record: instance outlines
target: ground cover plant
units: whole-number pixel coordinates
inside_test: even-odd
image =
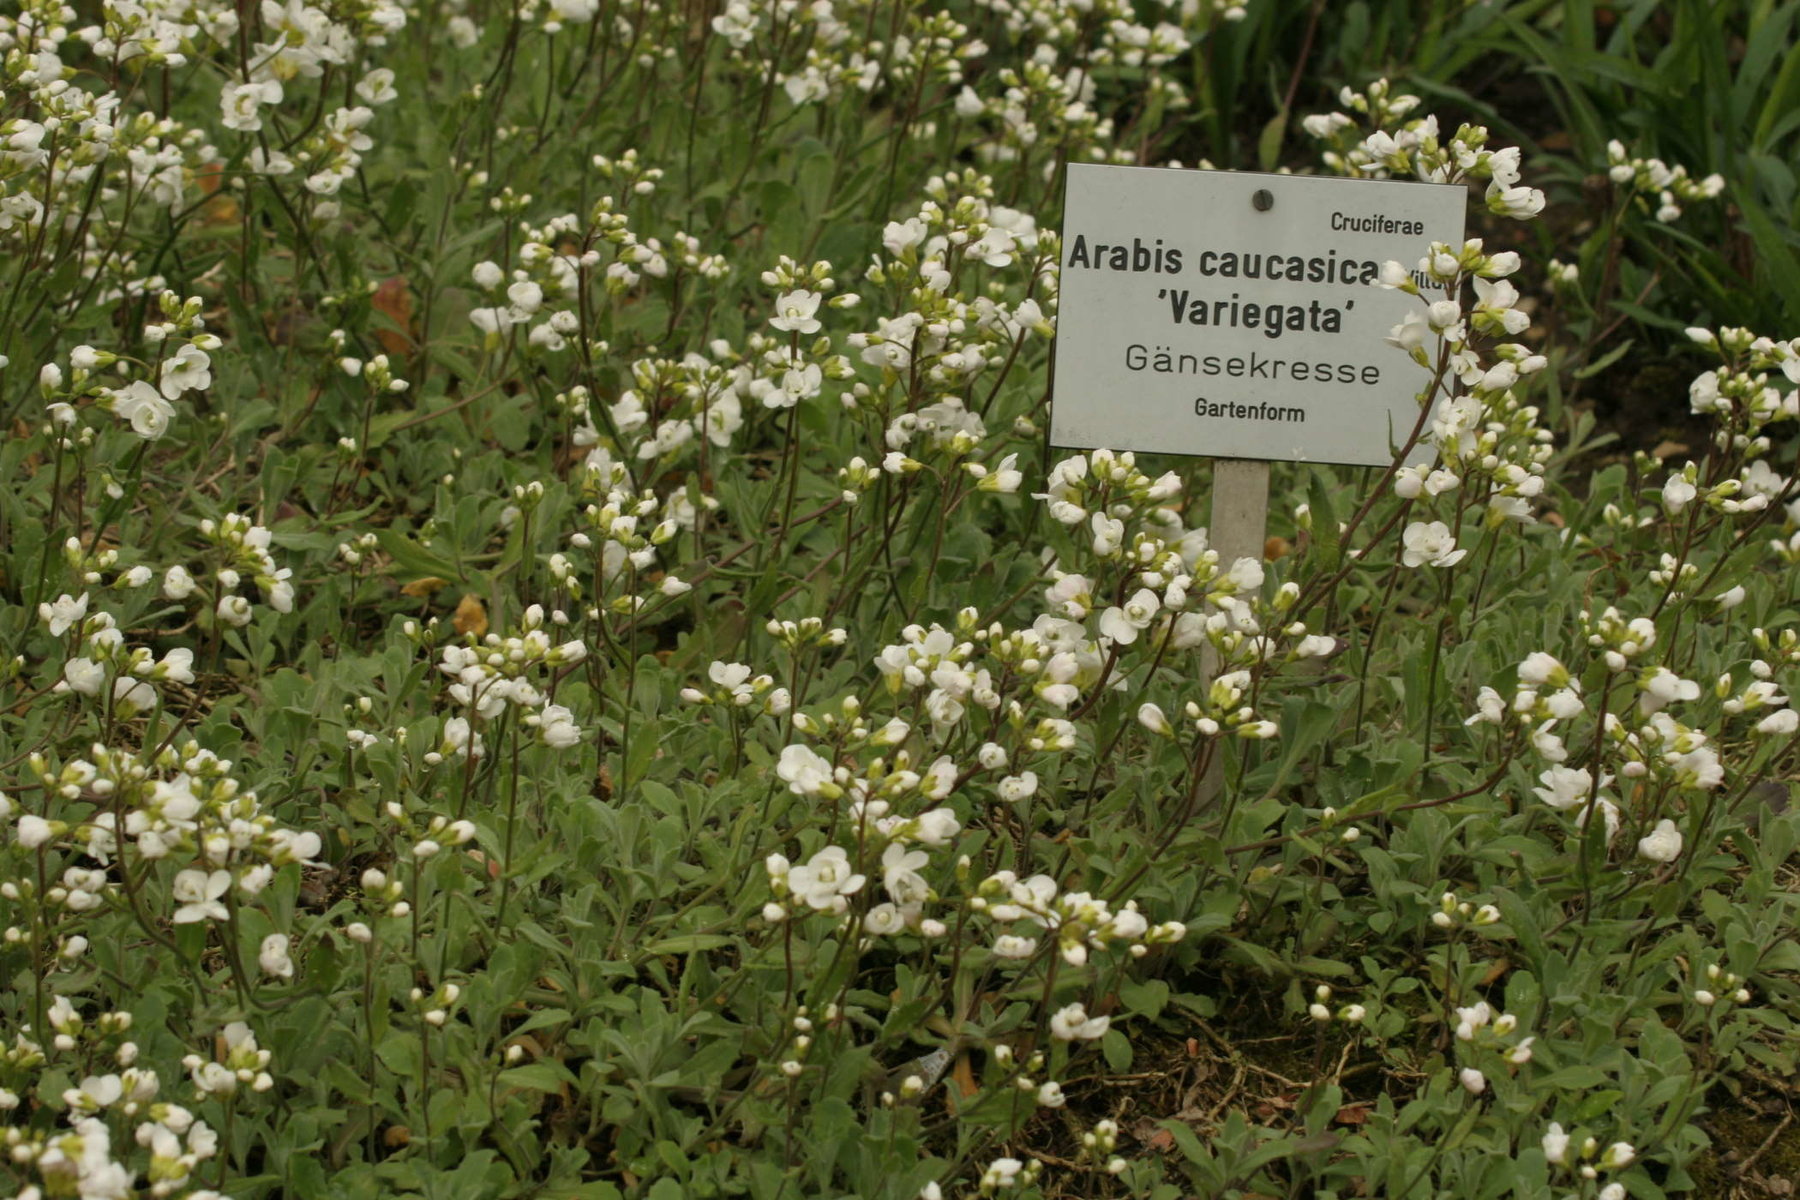
[[[1795,5],[1391,5],[853,0],[778,3],[8,0],[0,32],[0,1106],[7,1194],[28,1197],[1306,1196],[1636,1198],[1783,1194],[1800,1165],[1792,1114],[1800,982],[1792,779],[1800,660],[1794,233]],[[1062,166],[1071,161],[1263,167],[1466,183],[1475,235],[1385,273],[1418,302],[1383,351],[1416,371],[1420,418],[1385,471],[1280,464],[1265,555],[1224,562],[1207,541],[1208,463],[1047,447]]]

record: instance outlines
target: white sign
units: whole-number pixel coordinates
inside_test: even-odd
[[[1460,186],[1248,173],[1071,164],[1068,169],[1050,442],[1056,446],[1141,450],[1216,457],[1386,465],[1420,416],[1417,395],[1429,380],[1415,362],[1383,340],[1420,301],[1379,284],[1380,267],[1390,259],[1415,267],[1433,241],[1461,244],[1468,193]]]

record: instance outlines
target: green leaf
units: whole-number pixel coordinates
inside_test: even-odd
[[[1758,258],[1758,281],[1776,289],[1784,300],[1790,317],[1800,316],[1800,265],[1788,240],[1756,199],[1747,195],[1744,189],[1738,188],[1733,193],[1757,250]]]
[[[679,935],[660,939],[644,947],[644,953],[651,955],[677,955],[722,948],[734,944],[736,939],[723,935],[694,933]]]
[[[1285,136],[1289,115],[1288,111],[1284,108],[1268,121],[1263,128],[1258,139],[1258,161],[1260,170],[1267,172],[1273,171],[1279,165],[1281,149]]]
[[[1115,1072],[1122,1073],[1130,1071],[1133,1061],[1133,1050],[1129,1041],[1119,1029],[1110,1027],[1100,1039],[1102,1053],[1109,1067]]]
[[[498,1081],[499,1087],[554,1093],[578,1082],[575,1076],[560,1063],[553,1060],[541,1060],[537,1062],[500,1071]]]
[[[1577,379],[1587,379],[1599,374],[1624,357],[1634,344],[1634,339],[1626,339],[1602,357],[1587,364],[1575,372],[1573,377]]]
[[[1120,985],[1120,998],[1131,1013],[1153,1019],[1159,1016],[1169,1001],[1171,990],[1168,984],[1158,978],[1142,982],[1127,980]]]
[[[433,577],[454,580],[463,579],[462,572],[451,562],[427,550],[401,532],[390,527],[374,530],[376,538],[382,549],[407,575],[418,578]]]

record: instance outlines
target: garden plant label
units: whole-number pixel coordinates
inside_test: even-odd
[[[1386,465],[1418,421],[1420,377],[1415,365],[1385,341],[1419,301],[1381,282],[1383,263],[1397,261],[1412,270],[1433,241],[1461,245],[1468,192],[1462,186],[1246,173],[1072,164],[1068,173],[1051,442],[1056,445],[1170,452],[1215,457]]]

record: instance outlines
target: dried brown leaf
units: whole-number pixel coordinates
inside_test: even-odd
[[[374,333],[387,354],[397,357],[407,356],[412,350],[413,304],[407,279],[403,276],[395,276],[382,281],[371,299],[372,307],[390,320],[395,328],[380,327]]]
[[[485,636],[489,627],[489,623],[483,602],[474,593],[464,593],[457,606],[451,623],[458,634],[471,635],[479,639]]]

